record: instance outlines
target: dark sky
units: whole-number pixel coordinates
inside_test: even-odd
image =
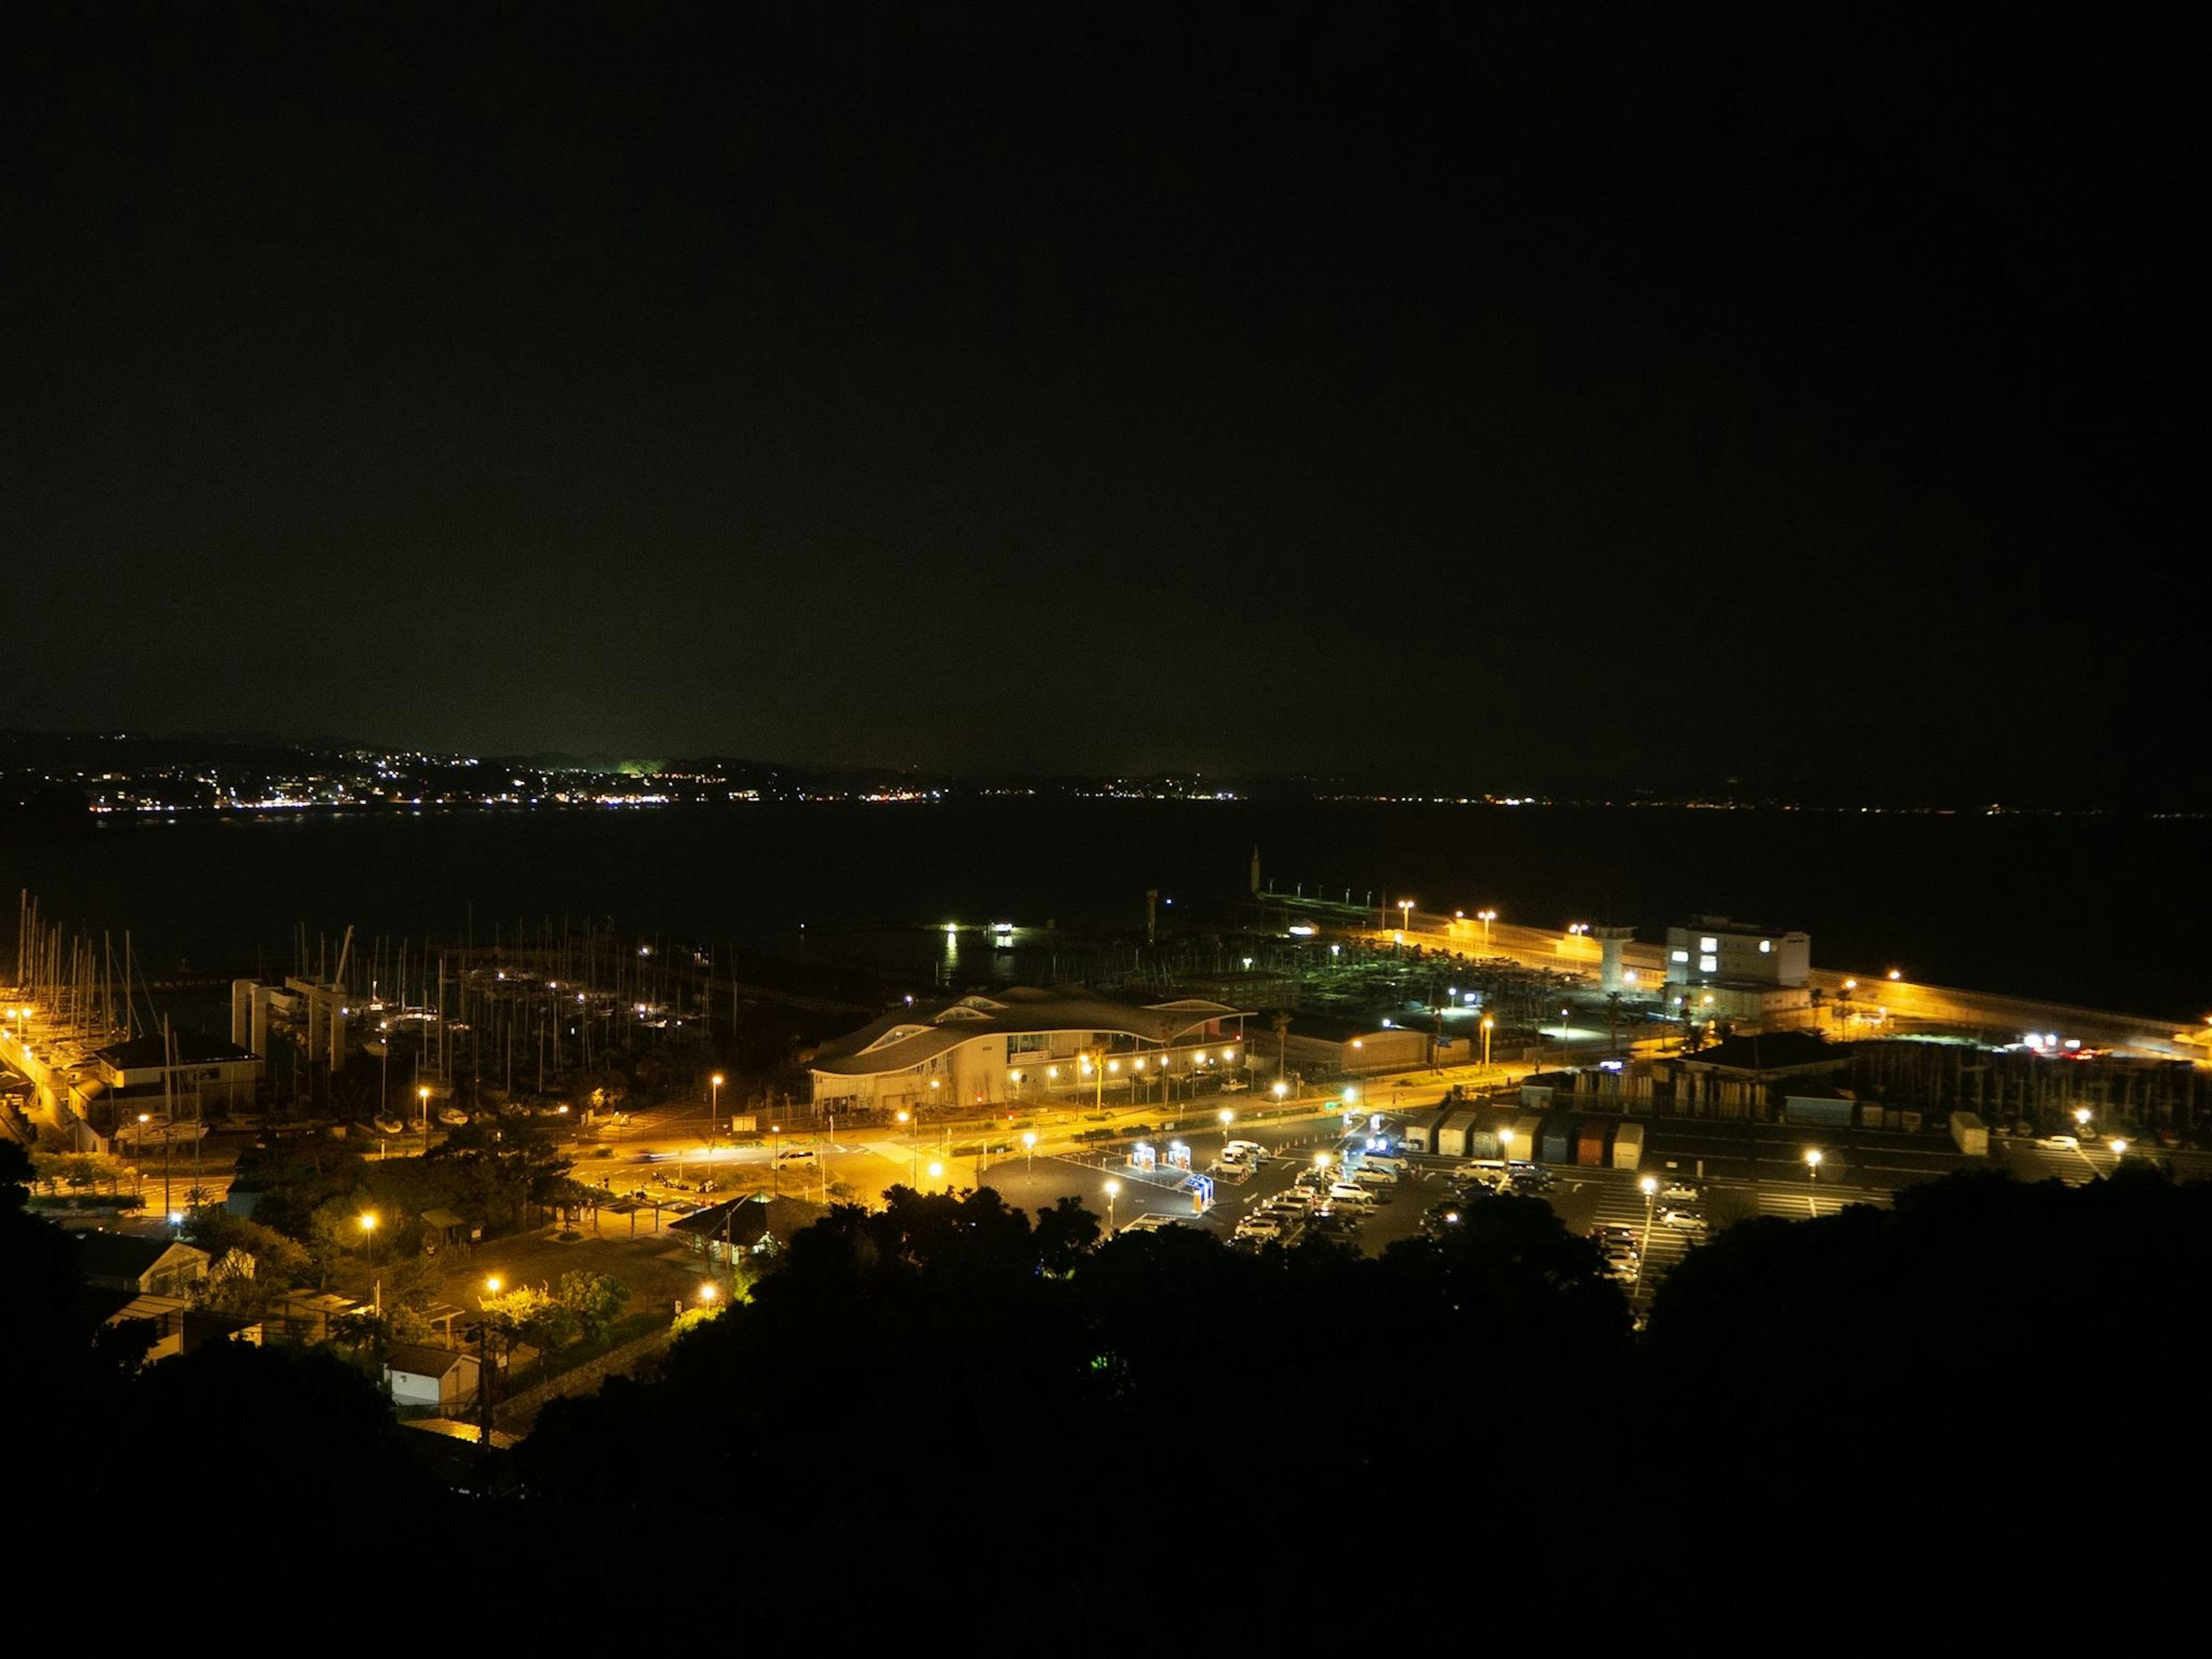
[[[2191,657],[2204,540],[2186,485],[2202,437],[2197,146],[2162,12],[2100,9],[2033,39],[2025,15],[1942,23],[1920,8],[842,2],[835,6],[81,6],[12,13],[0,226],[0,514],[9,670],[1,726],[332,734],[470,752],[544,749],[984,767],[1417,771],[1486,787],[1682,773],[2005,787],[2056,766],[2117,781],[2176,752],[2203,710]]]

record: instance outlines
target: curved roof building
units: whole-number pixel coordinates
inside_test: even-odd
[[[1124,1100],[1164,1075],[1171,1079],[1244,1060],[1242,1024],[1251,1011],[1197,997],[1137,1006],[1087,994],[1053,992],[1023,986],[988,995],[971,994],[938,1006],[900,1009],[821,1048],[811,1068],[814,1100],[832,1109],[964,1107],[1084,1092]]]

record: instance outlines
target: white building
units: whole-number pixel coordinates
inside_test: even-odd
[[[149,1035],[101,1048],[92,1056],[108,1109],[115,1113],[115,1126],[129,1125],[141,1111],[154,1115],[169,1112],[196,1120],[209,1113],[251,1109],[264,1067],[260,1056],[239,1046],[180,1028],[167,1036]]]
[[[1778,933],[1723,917],[1696,917],[1690,925],[1668,929],[1666,975],[1668,1008],[1712,1018],[1761,1019],[1787,1011],[1808,1007],[1809,936],[1801,932]]]
[[[828,1110],[928,1110],[1089,1097],[1107,1104],[1176,1097],[1193,1079],[1226,1070],[1239,1073],[1249,1064],[1242,1024],[1251,1011],[1196,997],[1137,1006],[1094,996],[1014,987],[992,995],[969,995],[945,1005],[898,1010],[820,1049],[811,1069],[814,1102]]]

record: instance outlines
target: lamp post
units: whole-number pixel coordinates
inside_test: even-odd
[[[480,1298],[480,1310],[483,1315],[478,1329],[479,1348],[479,1444],[489,1443],[491,1430],[491,1392],[494,1371],[489,1354],[489,1339],[492,1315],[485,1301],[498,1295],[501,1287],[501,1280],[495,1276],[487,1278],[484,1284],[484,1297]]]
[[[933,1159],[928,1168],[928,1173],[932,1178],[933,1187],[944,1176],[945,1166],[941,1162]]]
[[[417,1085],[419,1124],[426,1151],[428,1146],[428,1104],[431,1090],[426,1085]]]
[[[1638,1183],[1646,1202],[1646,1220],[1632,1291],[1632,1302],[1640,1294],[1641,1277],[1644,1261],[1650,1250],[1657,1182],[1655,1177],[1647,1176],[1641,1178]]]
[[[772,1195],[780,1195],[780,1124],[771,1124],[772,1146],[771,1175]]]
[[[715,1073],[710,1076],[709,1136],[708,1139],[710,1149],[720,1121],[719,1112],[719,1091],[725,1081],[724,1074]]]
[[[1025,1173],[1033,1173],[1033,1162],[1034,1150],[1037,1138],[1035,1132],[1024,1132],[1022,1139],[1025,1157]]]
[[[1501,1164],[1510,1170],[1511,1158],[1511,1146],[1515,1137],[1514,1131],[1509,1127],[1501,1127],[1498,1133],[1501,1155]]]
[[[1230,1129],[1235,1116],[1233,1110],[1223,1108],[1218,1114],[1218,1120],[1222,1125],[1225,1148]]]
[[[162,1126],[163,1165],[163,1207],[166,1213],[171,1210],[170,1160],[171,1155],[170,1126],[167,1124]],[[142,1114],[140,1120],[143,1124],[149,1121],[149,1115]]]
[[[1486,908],[1480,910],[1477,914],[1483,925],[1483,939],[1486,953],[1491,943],[1491,924],[1497,919],[1498,912],[1493,908]]]
[[[1491,1064],[1491,1053],[1492,1034],[1495,1022],[1492,1018],[1486,1017],[1480,1022],[1483,1046],[1483,1066],[1486,1070]]]
[[[1562,1064],[1565,1062],[1570,1054],[1570,1030],[1569,1026],[1570,1009],[1563,1006],[1561,1012]]]
[[[913,1127],[913,1115],[904,1108],[896,1112],[896,1118],[901,1126],[908,1126],[910,1140],[910,1186],[918,1188],[919,1176],[919,1164],[918,1157],[919,1145],[918,1128]]]
[[[1413,905],[1413,901],[1407,899],[1400,900],[1398,907],[1401,912],[1401,931],[1410,931],[1410,914]]]
[[[1105,1182],[1104,1188],[1109,1205],[1108,1224],[1108,1237],[1112,1237],[1117,1231],[1115,1220],[1115,1203],[1121,1186],[1117,1180],[1109,1179]]]
[[[363,1234],[365,1258],[369,1265],[374,1266],[374,1243],[378,1218],[374,1212],[363,1212],[359,1218],[359,1224]]]

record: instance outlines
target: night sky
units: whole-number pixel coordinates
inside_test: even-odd
[[[2202,211],[2182,45],[2156,9],[2086,11],[2054,35],[2026,13],[1944,23],[1918,7],[859,3],[773,5],[80,5],[10,11],[0,198],[0,511],[8,670],[0,727],[337,735],[437,750],[729,756],[962,769],[1369,772],[1492,787],[1686,776],[2008,789],[2054,769],[2114,787],[2187,753],[2206,611],[2191,476],[2202,434],[2202,276],[2185,255]]]

